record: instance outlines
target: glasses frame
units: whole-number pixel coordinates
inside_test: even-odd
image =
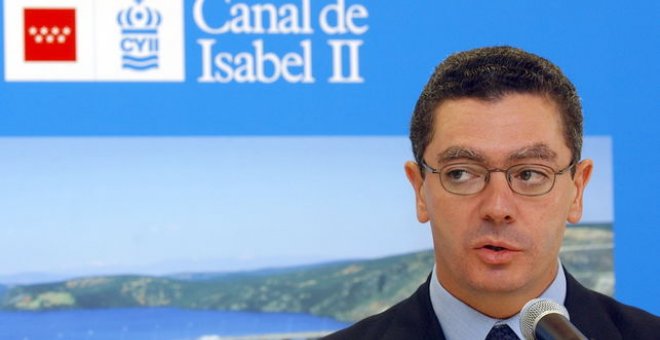
[[[448,192],[455,195],[464,196],[476,195],[484,190],[490,180],[491,173],[496,172],[500,172],[504,174],[508,185],[511,191],[519,195],[530,197],[542,196],[553,190],[557,176],[565,173],[581,162],[577,161],[573,161],[566,167],[559,170],[555,170],[551,167],[542,164],[528,163],[513,165],[505,169],[497,168],[488,168],[482,165],[477,165],[484,168],[487,172],[484,178],[484,185],[479,191],[472,193],[466,193],[468,194],[454,192],[447,189],[442,179],[442,171],[447,167],[465,164],[476,165],[469,163],[455,163],[446,165],[440,168],[434,168],[428,165],[423,158],[421,164],[422,169],[438,175],[438,178],[443,189]],[[513,168],[525,165],[540,166],[549,169],[554,175],[552,178],[552,183],[548,190],[544,192],[536,194],[526,194],[516,191],[513,187],[511,181],[511,174],[508,172]]]

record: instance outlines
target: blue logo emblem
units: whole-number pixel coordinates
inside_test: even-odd
[[[135,0],[135,5],[119,12],[117,16],[117,21],[121,29],[122,35],[120,46],[122,51],[122,68],[138,71],[145,71],[159,67],[159,45],[158,28],[162,21],[160,13],[155,9],[148,7],[143,4],[144,0]]]

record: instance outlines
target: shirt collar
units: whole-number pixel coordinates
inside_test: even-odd
[[[485,339],[492,327],[497,324],[507,324],[517,335],[521,340],[523,338],[519,325],[519,321],[520,317],[519,313],[507,319],[497,319],[489,317],[475,310],[450,294],[437,280],[435,265],[434,267],[429,289],[432,306],[437,318],[441,325],[445,336],[447,340],[472,339]],[[555,278],[551,284],[539,297],[549,299],[564,304],[566,293],[566,276],[558,259],[558,269]]]

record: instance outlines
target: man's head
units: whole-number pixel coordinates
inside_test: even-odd
[[[439,65],[423,90],[416,104],[411,122],[410,135],[415,160],[420,165],[425,149],[433,137],[434,109],[448,99],[473,98],[488,101],[496,101],[506,94],[517,93],[535,94],[549,98],[556,104],[561,114],[563,131],[567,146],[571,149],[573,163],[581,158],[582,136],[582,114],[580,100],[574,86],[558,67],[543,58],[512,47],[502,46],[481,48],[457,53],[450,56]]]
[[[499,47],[474,50],[451,56],[437,68],[418,101],[412,122],[411,137],[417,163],[408,162],[404,169],[415,191],[417,215],[421,222],[431,222],[438,280],[453,295],[485,314],[501,318],[516,314],[525,302],[541,294],[555,278],[558,257],[566,222],[577,223],[582,215],[582,195],[592,169],[591,160],[577,162],[580,156],[582,120],[578,98],[574,88],[557,67],[545,60],[514,48]]]

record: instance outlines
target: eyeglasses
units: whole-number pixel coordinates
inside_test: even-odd
[[[494,168],[490,169],[478,164],[451,164],[438,169],[431,167],[422,159],[422,167],[426,170],[438,175],[442,186],[447,192],[459,195],[471,195],[481,192],[489,181],[492,172],[500,172],[504,173],[509,187],[515,193],[526,196],[538,196],[546,194],[552,190],[555,184],[556,176],[564,174],[570,169],[574,167],[577,163],[573,162],[566,168],[556,171],[552,168],[544,165],[536,164],[518,164],[505,169]]]

